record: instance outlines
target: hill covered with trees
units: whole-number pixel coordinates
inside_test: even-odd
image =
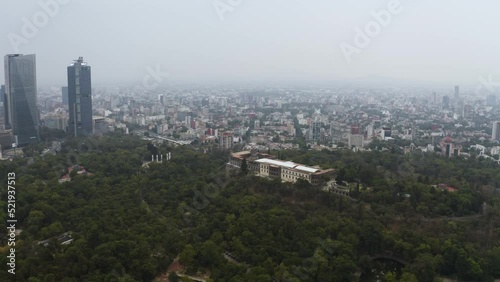
[[[16,239],[16,278],[4,271],[0,275],[2,281],[151,281],[166,269],[177,258],[190,275],[204,274],[214,281],[371,281],[377,276],[384,281],[433,281],[439,277],[448,277],[468,281],[490,281],[500,277],[500,200],[494,188],[500,186],[500,168],[494,163],[480,159],[448,159],[429,154],[403,154],[395,150],[355,153],[348,150],[316,152],[304,150],[279,152],[280,158],[308,165],[336,168],[338,181],[347,181],[352,188],[350,197],[342,197],[300,181],[294,184],[261,178],[237,171],[230,172],[225,169],[228,153],[212,148],[206,152],[190,146],[172,148],[165,145],[155,146],[135,136],[110,135],[91,140],[77,139],[66,141],[62,151],[55,155],[36,155],[33,163],[21,158],[11,162],[0,162],[0,181],[7,184],[7,171],[16,173],[16,214],[21,232]],[[0,228],[6,230],[6,185],[1,188]],[[172,160],[142,165],[154,154],[172,152]],[[59,181],[75,163],[84,168],[89,174],[70,173],[71,181]],[[1,238],[0,261],[5,267],[7,261],[6,236]],[[57,239],[69,231],[73,240],[70,244],[63,244]]]

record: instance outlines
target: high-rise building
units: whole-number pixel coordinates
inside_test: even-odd
[[[311,140],[316,141],[320,141],[321,137],[321,122],[319,121],[314,121],[311,126]]]
[[[62,93],[62,100],[63,104],[67,107],[69,106],[68,87],[67,86],[63,86],[61,89]]]
[[[231,149],[233,144],[233,139],[234,141],[233,134],[230,132],[223,132],[219,137],[219,147],[223,149]]]
[[[28,55],[16,54],[10,54],[5,56],[4,60],[5,66],[5,70],[6,116],[5,122],[8,128],[12,128],[17,144],[22,146],[33,142],[37,142],[39,138],[39,112],[37,106],[37,92],[36,69],[36,56],[33,54]]]
[[[366,128],[367,136],[368,139],[371,139],[374,135],[374,128],[373,124],[369,124]]]
[[[163,94],[159,94],[158,97],[158,101],[161,105],[165,106],[165,95]]]
[[[84,136],[91,135],[93,131],[92,102],[91,75],[91,67],[87,65],[87,63],[83,62],[83,57],[79,57],[79,59],[74,61],[67,69],[68,79],[68,88],[69,114],[70,119],[68,124],[69,132],[75,136]]]
[[[447,157],[458,157],[461,153],[462,146],[456,145],[451,137],[447,136],[442,140],[440,144],[441,148],[441,152]]]
[[[500,141],[500,121],[495,121],[494,123],[493,121],[492,132],[492,140]]]
[[[486,102],[488,106],[495,106],[497,103],[497,98],[495,94],[491,94],[487,96]]]
[[[357,148],[363,148],[364,146],[364,135],[360,134],[349,134],[348,145],[349,149],[350,148],[353,146]]]
[[[49,114],[44,117],[44,125],[49,128],[62,130],[66,130],[67,126],[67,118],[60,114]]]
[[[381,129],[380,136],[381,134],[381,139],[384,140],[387,138],[392,138],[392,128],[384,127]]]
[[[459,86],[455,86],[454,91],[454,99],[459,99],[460,89],[460,87]]]
[[[447,110],[448,109],[449,109],[450,100],[449,96],[443,96],[442,101],[442,105],[443,109]]]

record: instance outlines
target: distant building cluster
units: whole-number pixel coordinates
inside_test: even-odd
[[[373,88],[347,86],[321,88],[317,87],[218,87],[177,86],[146,88],[141,85],[92,87],[91,67],[80,57],[67,67],[67,85],[40,89],[37,84],[35,55],[5,55],[5,85],[0,86],[0,145],[4,150],[17,146],[24,146],[39,140],[42,127],[63,131],[72,136],[101,135],[115,131],[138,134],[153,140],[170,142],[175,145],[192,144],[224,150],[282,150],[295,149],[330,150],[347,149],[355,151],[376,150],[398,147],[406,153],[414,151],[432,152],[450,157],[470,156],[470,145],[479,144],[488,148],[481,157],[494,158],[495,147],[500,144],[500,108],[496,93],[490,90],[486,93],[479,94],[458,85],[438,92],[428,88],[392,88],[388,86]],[[11,156],[10,151],[3,156]]]

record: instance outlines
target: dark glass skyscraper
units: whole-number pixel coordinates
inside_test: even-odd
[[[36,56],[33,54],[27,55],[17,54],[5,55],[4,61],[5,63],[5,76],[6,118],[5,122],[7,127],[12,127],[14,136],[16,136],[18,145],[26,145],[30,143],[38,141],[39,137],[39,115],[37,105],[37,92],[36,69]]]
[[[449,96],[443,96],[442,101],[442,105],[443,109],[448,110],[449,108],[450,100]]]
[[[91,67],[84,62],[82,56],[80,58],[67,68],[68,80],[68,89],[69,115],[70,117],[68,127],[70,133],[74,136],[85,136],[93,134],[92,104],[91,83]]]

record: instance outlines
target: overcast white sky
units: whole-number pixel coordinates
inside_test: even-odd
[[[386,9],[390,0],[341,1],[327,0],[243,0],[230,11],[225,13],[222,22],[213,6],[214,0],[69,0],[36,34],[19,45],[19,53],[36,53],[38,85],[62,85],[66,83],[66,66],[81,55],[92,67],[94,84],[140,83],[147,72],[145,67],[160,65],[162,71],[168,71],[172,81],[206,82],[269,81],[326,81],[375,76],[463,85],[477,83],[478,76],[491,74],[500,81],[500,0],[473,1],[467,0],[400,0],[402,12],[392,15],[391,22],[348,62],[341,51],[340,44],[344,42],[354,46],[355,27],[363,29],[373,18],[371,12]],[[0,0],[0,52],[2,56],[16,51],[9,38],[13,33],[23,37],[23,17],[33,23],[33,17],[44,11],[39,3],[51,0]],[[3,68],[0,68],[0,84],[4,80]],[[238,2],[237,0],[217,0],[221,3]]]

